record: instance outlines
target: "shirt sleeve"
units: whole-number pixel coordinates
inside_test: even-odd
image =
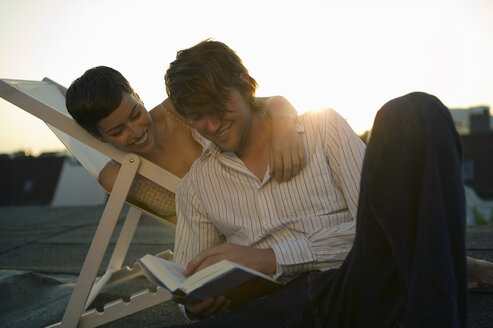
[[[325,114],[325,121],[326,121],[324,134],[325,138],[324,142],[324,146],[328,162],[332,170],[336,185],[342,192],[344,196],[349,210],[353,218],[356,219],[360,188],[360,183],[364,154],[366,149],[365,145],[352,129],[344,118],[333,110],[328,110]],[[330,126],[337,126],[337,129],[331,129]]]
[[[340,266],[349,252],[353,244],[355,235],[355,220],[338,225],[335,229],[321,229],[314,232],[305,238],[297,240],[291,240],[273,244],[270,245],[276,254],[277,266],[277,270],[274,277],[276,279],[282,276],[289,276],[298,274],[302,272],[317,270],[324,270],[332,268],[336,268]]]
[[[282,275],[290,277],[290,275],[313,270],[324,270],[340,266],[349,252],[353,244],[355,235],[355,227],[359,194],[362,165],[365,149],[365,145],[341,116],[333,110],[323,111],[323,117],[319,118],[319,122],[324,123],[321,127],[321,134],[324,138],[323,144],[327,162],[330,166],[336,187],[343,193],[349,213],[344,214],[352,216],[350,220],[345,219],[344,222],[331,228],[325,228],[314,231],[305,238],[296,240],[281,241],[270,245],[275,253],[278,264],[276,278]]]
[[[182,180],[178,188],[176,196],[177,224],[175,236],[174,257],[174,261],[180,265],[185,266],[202,251],[220,244],[224,243],[224,236],[219,232],[208,218],[208,216],[200,200],[197,196],[193,181],[194,177],[192,171],[191,174],[186,175]]]
[[[199,198],[197,197],[192,178],[193,172],[189,172],[182,180],[178,187],[176,195],[176,201],[177,223],[175,235],[174,258],[175,263],[185,266],[196,256],[203,250],[220,244],[224,242],[224,238],[209,220]],[[186,309],[182,304],[178,304],[184,316],[193,321],[195,319],[187,313]]]

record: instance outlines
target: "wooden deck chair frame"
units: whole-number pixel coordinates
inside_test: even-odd
[[[94,309],[85,310],[106,283],[117,280],[123,281],[137,275],[138,268],[121,268],[124,259],[143,210],[133,206],[130,207],[110,260],[105,274],[97,280],[98,271],[125,202],[132,182],[137,173],[173,192],[175,192],[180,179],[172,174],[136,154],[127,154],[106,143],[100,141],[88,133],[76,123],[73,119],[36,97],[29,94],[25,89],[40,87],[51,89],[55,87],[64,99],[67,89],[46,77],[41,81],[35,81],[0,79],[0,96],[11,103],[40,119],[50,126],[55,133],[59,130],[120,163],[121,167],[112,191],[109,196],[105,208],[85,259],[75,287],[65,311],[62,321],[49,327],[96,327],[171,299],[171,295],[164,289],[160,288],[153,292],[146,289],[130,296],[130,302],[124,302],[122,299],[106,304],[102,313]]]

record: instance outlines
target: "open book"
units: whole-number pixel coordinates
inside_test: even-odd
[[[264,274],[227,260],[223,260],[203,269],[187,278],[183,274],[185,269],[177,264],[155,256],[148,254],[138,260],[144,274],[153,283],[167,289],[176,297],[199,301],[209,297],[224,295],[232,301],[232,306],[239,305],[270,293],[276,290],[282,286],[279,282]]]

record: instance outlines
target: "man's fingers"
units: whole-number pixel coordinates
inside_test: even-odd
[[[211,248],[203,251],[188,263],[185,272],[184,270],[184,275],[188,277],[189,276],[203,268],[205,266],[202,264],[208,260],[211,255],[215,254],[216,250],[216,248]]]
[[[204,261],[203,260],[197,268],[196,266],[195,272],[197,272],[209,266],[218,262],[223,258],[219,256],[208,256]]]
[[[173,300],[178,303],[182,304],[186,307],[187,311],[195,315],[201,315],[209,309],[214,303],[214,298],[210,297],[200,302],[193,302],[177,297],[173,297]]]
[[[224,313],[229,310],[229,309],[231,305],[231,301],[230,299],[226,299],[226,300],[219,311],[219,313]]]
[[[195,315],[200,316],[209,316],[209,311],[214,304],[215,303],[215,299],[210,297],[199,303],[193,304],[186,306],[188,311]]]
[[[187,266],[184,272],[183,271],[184,276],[188,277],[198,271],[197,268],[201,265],[205,258],[199,257],[201,258],[197,257],[195,258],[187,264]]]
[[[227,300],[225,296],[219,296],[217,297],[216,297],[210,307],[203,311],[202,315],[206,316],[210,316],[214,315],[218,313],[223,313],[220,311],[225,304]]]
[[[201,270],[206,267],[211,265],[223,259],[221,256],[224,245],[216,247],[211,248],[204,251],[199,254],[199,255],[189,262],[183,274],[187,277]]]
[[[219,313],[223,313],[230,308],[231,301],[224,296],[219,296],[214,298],[210,297],[200,302],[196,303],[185,300],[181,298],[173,297],[173,299],[175,302],[183,304],[186,308],[188,312],[194,315],[199,316],[203,316],[208,317]]]

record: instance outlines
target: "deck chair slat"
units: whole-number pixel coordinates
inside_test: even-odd
[[[122,307],[122,302],[110,303],[105,306],[105,312],[101,314],[91,311],[84,312],[89,296],[93,297],[98,291],[102,284],[94,284],[96,275],[122,209],[130,187],[136,172],[174,193],[181,179],[145,159],[133,154],[127,154],[122,152],[110,145],[102,142],[88,133],[73,120],[68,113],[65,106],[65,88],[47,78],[42,81],[35,81],[0,79],[0,96],[6,100],[19,107],[45,122],[56,135],[96,180],[100,170],[111,159],[123,164],[109,198],[85,260],[77,283],[64,315],[62,322],[52,327],[93,327],[120,318],[158,303],[170,299],[170,294],[164,290],[159,293],[150,293],[144,290],[137,298],[132,298],[130,303]],[[115,272],[119,272],[140,217],[141,213],[151,214],[134,206],[138,212],[132,208],[126,218],[109,264],[105,277],[109,277]],[[135,275],[135,270],[129,273]],[[95,285],[100,286],[94,290]]]

